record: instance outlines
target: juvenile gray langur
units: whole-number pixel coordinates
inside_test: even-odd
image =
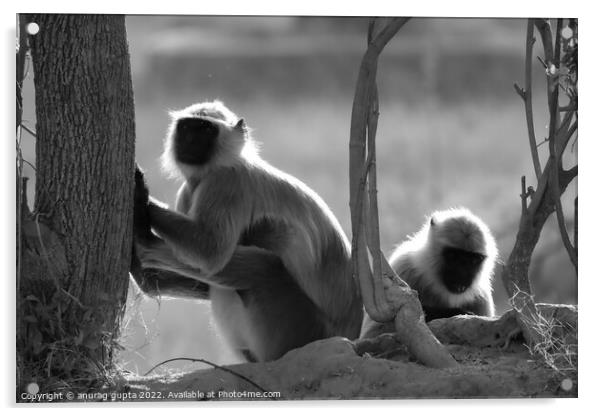
[[[350,245],[340,225],[324,201],[301,181],[273,167],[261,158],[244,121],[218,101],[195,104],[172,114],[172,122],[167,135],[163,157],[164,166],[170,173],[183,179],[173,211],[149,198],[141,174],[137,176],[135,221],[144,223],[146,217],[153,233],[141,231],[145,225],[136,225],[137,251],[142,267],[160,269],[203,282],[207,285],[215,318],[230,345],[249,361],[274,360],[290,350],[315,340],[333,336],[358,337],[362,319],[362,304],[358,286],[349,273]]]
[[[424,310],[426,321],[462,314],[493,316],[495,312],[492,296],[491,280],[497,256],[497,249],[495,241],[489,229],[485,223],[465,208],[434,212],[419,231],[396,248],[389,260],[392,267],[402,279],[417,291]],[[362,331],[362,338],[369,338],[381,333],[395,331],[393,323],[380,324],[373,321],[366,314]]]

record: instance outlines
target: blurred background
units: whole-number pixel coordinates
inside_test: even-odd
[[[219,98],[236,113],[244,117],[262,146],[262,156],[275,166],[301,179],[326,200],[347,234],[351,236],[348,200],[348,147],[351,109],[358,68],[366,45],[367,18],[168,16],[130,16],[126,17],[136,105],[137,161],[145,168],[152,195],[172,205],[178,184],[162,175],[158,160],[169,120],[168,110],[178,109],[195,102]],[[470,19],[416,18],[407,23],[381,54],[377,78],[380,100],[377,151],[381,244],[386,253],[408,235],[418,230],[430,211],[464,205],[488,223],[499,244],[501,262],[506,260],[514,243],[520,214],[520,176],[526,175],[528,185],[535,185],[522,102],[512,87],[514,82],[524,85],[525,19]],[[124,368],[142,373],[163,360],[180,357],[203,358],[223,365],[234,362],[215,326],[208,302],[145,298],[132,283],[123,331],[120,359]],[[530,271],[537,302],[577,303],[577,279],[559,236],[556,220],[551,216],[536,250]],[[534,59],[534,115],[538,142],[547,136],[544,72]],[[494,283],[494,296],[499,314],[508,308],[507,296],[500,281],[500,265]],[[27,86],[25,119],[34,120],[31,76]],[[161,367],[160,371],[199,368],[200,364],[179,361]],[[565,210],[572,218],[572,201],[578,191],[574,182],[565,193]],[[23,140],[23,155],[34,163],[34,140]],[[565,163],[572,165],[578,159],[576,146]],[[542,162],[547,159],[547,145],[540,148]],[[33,172],[26,166],[25,175],[33,178]],[[537,41],[534,54],[542,54]],[[574,222],[569,218],[569,233]]]

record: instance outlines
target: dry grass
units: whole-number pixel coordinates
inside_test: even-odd
[[[578,359],[577,328],[573,327],[570,323],[562,322],[553,315],[547,316],[538,309],[535,314],[527,312],[517,301],[519,294],[518,292],[514,297],[510,299],[510,304],[516,311],[520,320],[532,331],[534,340],[530,345],[526,345],[531,355],[539,358],[549,367],[563,376],[575,376],[577,372]],[[522,292],[520,296],[529,296]]]

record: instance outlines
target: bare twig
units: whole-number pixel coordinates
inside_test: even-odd
[[[22,89],[25,72],[24,70],[27,51],[28,50],[27,39],[27,35],[25,27],[27,23],[26,15],[20,14],[18,17],[18,25],[17,29],[18,41],[18,46],[16,54],[16,122],[16,128],[18,129],[21,124],[23,107],[22,102]]]
[[[21,123],[21,128],[25,130],[27,132],[32,136],[35,138],[36,137],[36,133],[28,127],[25,124]]]
[[[535,192],[532,196],[532,200],[528,207],[529,215],[532,216],[538,211],[545,192],[546,192],[548,185],[549,174],[550,166],[550,159],[548,159],[545,166],[541,177],[537,185]]]
[[[523,175],[521,178],[521,209],[522,215],[526,215],[527,213],[527,200],[529,196],[526,189],[526,177]]]
[[[538,30],[542,39],[542,44],[544,48],[544,53],[546,65],[547,64],[552,61],[554,53],[553,45],[552,34],[550,23],[548,19],[538,18],[532,20],[535,26]]]
[[[565,134],[560,137],[559,138],[558,153],[562,155],[564,152],[569,142],[571,137],[573,136],[576,131],[578,127],[578,123],[576,120],[569,128],[566,132]]]
[[[537,148],[535,134],[533,118],[532,101],[532,61],[533,45],[536,39],[533,37],[534,27],[533,20],[529,18],[527,26],[526,45],[525,70],[525,86],[523,99],[524,99],[525,110],[528,134],[529,141],[535,174],[538,181],[541,176],[542,172]]]
[[[221,366],[207,360],[203,359],[192,358],[184,357],[177,357],[179,358],[174,358],[163,361],[158,364],[154,366],[148,371],[143,375],[147,376],[159,367],[165,364],[172,362],[181,360],[185,360],[193,362],[198,362],[206,364],[223,371],[231,374],[247,382],[262,392],[267,393],[268,391],[254,381],[243,375],[226,367]],[[270,397],[271,399],[275,400],[275,398]]]
[[[540,34],[544,50],[545,61],[544,66],[547,70],[553,63],[558,69],[558,64],[553,62],[554,54],[554,48],[552,36],[552,32],[550,22],[548,19],[533,19],[534,23]],[[550,93],[553,89],[554,79],[548,75],[547,79],[548,91],[548,107],[551,112],[553,105],[552,96]]]
[[[521,88],[517,83],[514,83],[513,86],[518,95],[520,96],[522,100],[525,100],[525,89]]]
[[[544,69],[548,69],[548,66],[544,60],[539,56],[537,56],[538,61],[541,63]]]
[[[23,163],[28,165],[34,172],[37,170],[35,166],[36,165],[34,165],[30,162],[25,159],[22,159],[22,161]]]

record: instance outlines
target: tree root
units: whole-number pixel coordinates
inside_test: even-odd
[[[524,341],[523,333],[518,321],[519,311],[511,310],[498,317],[493,318],[471,315],[462,315],[430,321],[428,326],[439,341],[444,344],[470,345],[476,347],[499,347],[505,349],[509,347],[512,341],[519,340]],[[550,335],[572,344],[577,344],[577,308],[571,305],[537,304],[539,321],[536,323],[541,331],[551,331]],[[355,342],[355,347],[358,354],[383,355],[388,351],[401,348],[395,333],[372,331],[369,338],[361,339]],[[391,325],[384,324],[378,328],[384,331],[391,329]]]

